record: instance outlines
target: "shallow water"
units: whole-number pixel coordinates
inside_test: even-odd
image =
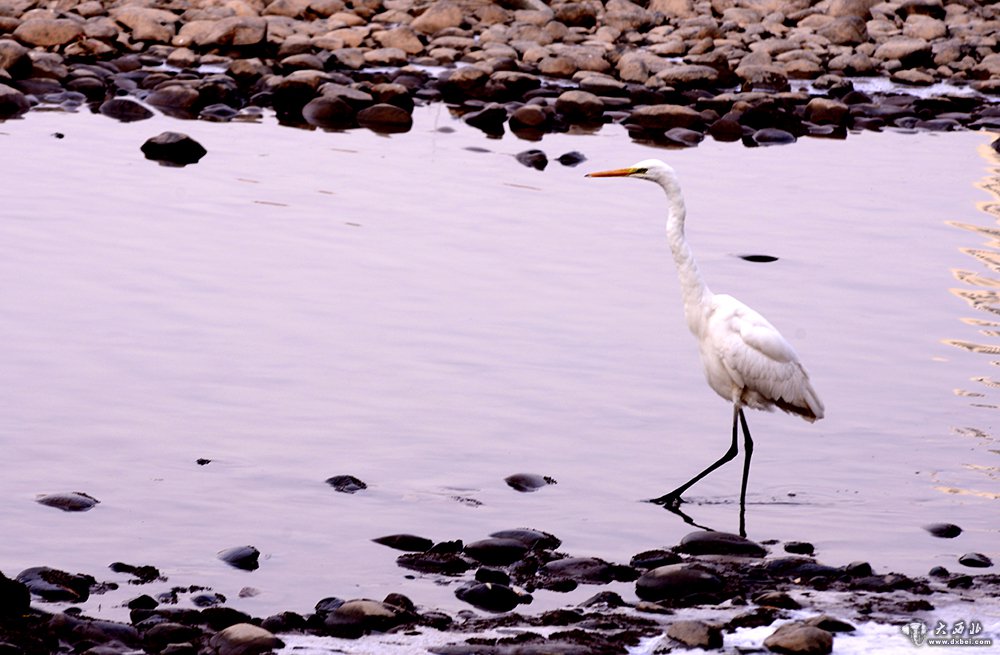
[[[311,132],[265,124],[213,124],[167,118],[120,125],[100,116],[38,112],[0,126],[0,171],[6,190],[0,229],[0,385],[3,390],[0,570],[10,576],[29,566],[48,565],[123,583],[129,578],[106,570],[111,561],[157,565],[170,581],[97,596],[85,606],[94,613],[120,617],[124,599],[181,585],[207,585],[258,617],[285,609],[305,612],[324,596],[379,598],[398,590],[425,607],[459,608],[451,586],[408,575],[373,538],[399,532],[471,541],[500,529],[530,525],[559,535],[567,552],[626,562],[637,551],[674,544],[693,528],[643,499],[666,492],[721,455],[728,445],[731,411],[704,383],[662,233],[665,208],[659,188],[632,180],[585,180],[583,173],[657,156],[672,162],[682,177],[689,209],[688,234],[709,286],[737,296],[769,317],[795,345],[827,407],[827,419],[811,425],[785,414],[749,414],[756,445],[746,524],[751,539],[810,540],[825,564],[867,559],[879,570],[920,574],[974,550],[998,560],[997,327],[997,198],[982,186],[1000,187],[1000,164],[982,133],[852,135],[847,141],[805,140],[791,147],[758,149],[711,143],[686,151],[657,150],[631,142],[619,127],[591,135],[549,135],[540,143],[487,139],[436,106],[417,110],[414,131],[399,135]],[[692,488],[686,510],[698,523],[735,532],[740,465],[734,462]],[[139,144],[166,128],[188,132],[210,151],[196,166],[170,169],[142,159]],[[554,156],[577,149],[590,159],[577,169],[553,163],[543,173],[517,164],[512,155],[535,146]],[[93,511],[71,515],[34,503],[36,494],[84,491],[102,500]],[[251,543],[263,552],[259,571],[236,571],[215,558],[218,550]],[[516,471],[552,475],[559,483],[532,494],[514,493],[502,480]],[[597,591],[583,587],[570,595],[539,592],[530,611],[575,602]],[[357,495],[337,494],[323,480],[352,473],[371,485]],[[957,522],[966,531],[956,540],[933,539],[920,526],[937,521]],[[774,264],[747,263],[741,254],[776,255]],[[612,587],[632,599],[631,584]]]

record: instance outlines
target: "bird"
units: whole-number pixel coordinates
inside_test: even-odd
[[[732,296],[711,292],[703,280],[685,235],[686,209],[678,177],[672,166],[656,159],[647,159],[625,168],[588,173],[590,178],[625,177],[655,182],[664,190],[667,200],[666,236],[678,273],[686,323],[697,341],[700,357],[707,383],[715,392],[733,405],[732,444],[724,455],[691,479],[668,493],[649,501],[688,517],[677,510],[686,491],[701,479],[736,457],[739,451],[738,437],[740,428],[744,436],[744,466],[741,487],[741,534],[745,534],[744,517],[746,495],[753,444],[743,408],[772,411],[775,407],[811,422],[824,418],[824,407],[794,349],[775,327],[759,313]]]

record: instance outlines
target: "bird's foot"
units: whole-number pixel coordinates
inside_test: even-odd
[[[651,503],[663,506],[668,509],[677,509],[684,500],[677,494],[673,493],[669,493],[662,496],[649,500]]]

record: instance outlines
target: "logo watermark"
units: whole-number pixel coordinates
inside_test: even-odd
[[[900,627],[902,632],[915,646],[993,646],[993,639],[989,637],[979,637],[983,632],[983,626],[981,621],[973,619],[968,621],[959,620],[949,624],[942,620],[938,620],[932,630],[925,621],[912,621]]]

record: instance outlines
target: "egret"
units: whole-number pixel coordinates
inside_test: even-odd
[[[657,159],[648,159],[626,168],[590,173],[587,177],[626,177],[652,181],[664,189],[668,203],[666,234],[679,278],[686,322],[698,342],[701,363],[709,386],[733,406],[732,444],[722,457],[692,478],[672,491],[651,501],[676,511],[682,501],[681,497],[692,485],[738,455],[739,428],[744,434],[744,465],[741,488],[741,510],[745,510],[745,500],[753,443],[743,409],[772,410],[776,407],[811,422],[823,418],[824,408],[793,348],[774,326],[760,314],[730,295],[712,293],[702,279],[684,232],[686,210],[678,178],[672,167]],[[743,515],[741,511],[741,529],[743,533]]]

